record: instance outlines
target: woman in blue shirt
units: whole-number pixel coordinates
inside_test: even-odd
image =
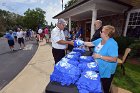
[[[107,26],[103,26],[103,28],[101,32],[100,33],[100,37],[102,37],[94,41],[90,42],[85,42],[85,45],[88,46],[95,46],[93,55],[92,55],[95,59],[97,62],[99,67],[99,71],[100,75],[103,88],[104,92],[105,93],[109,93],[110,86],[117,66],[118,48],[117,42],[112,38],[115,33],[115,29],[114,27],[110,25],[105,25]]]

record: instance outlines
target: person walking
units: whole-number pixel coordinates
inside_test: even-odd
[[[19,28],[17,28],[17,32],[18,30],[17,34],[18,42],[20,46],[20,49],[22,49],[22,44],[24,49],[25,45],[24,40],[24,32]]]
[[[14,38],[12,34],[12,30],[11,30],[3,37],[7,38],[8,44],[12,52],[13,50],[14,52],[14,46],[15,42],[14,44]]]
[[[52,48],[52,52],[55,62],[55,64],[61,60],[65,55],[65,53],[66,45],[69,44],[73,45],[73,41],[67,41],[65,40],[65,36],[63,31],[66,25],[66,21],[65,20],[61,18],[60,20],[59,18],[56,26],[51,32],[51,36]]]

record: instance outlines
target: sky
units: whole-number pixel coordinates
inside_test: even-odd
[[[52,21],[54,25],[55,24],[57,20],[52,18],[52,17],[56,15],[62,11],[62,0],[0,0],[0,9],[5,10],[16,13],[22,15],[24,15],[24,12],[29,8],[31,9],[40,8],[46,12],[45,17],[46,15],[46,20],[48,23],[49,25]],[[63,0],[63,4],[65,5],[69,0]]]

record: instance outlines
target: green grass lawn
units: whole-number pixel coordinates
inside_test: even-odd
[[[131,63],[126,62],[125,64],[126,74],[124,75],[122,75],[122,70],[120,66],[117,67],[116,73],[114,77],[113,84],[114,84],[119,87],[123,88],[130,91],[134,93],[140,93],[140,65],[136,65]]]

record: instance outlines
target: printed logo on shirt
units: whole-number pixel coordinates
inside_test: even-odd
[[[97,80],[98,74],[96,72],[92,71],[87,71],[85,75],[84,74],[85,77],[93,80]]]

